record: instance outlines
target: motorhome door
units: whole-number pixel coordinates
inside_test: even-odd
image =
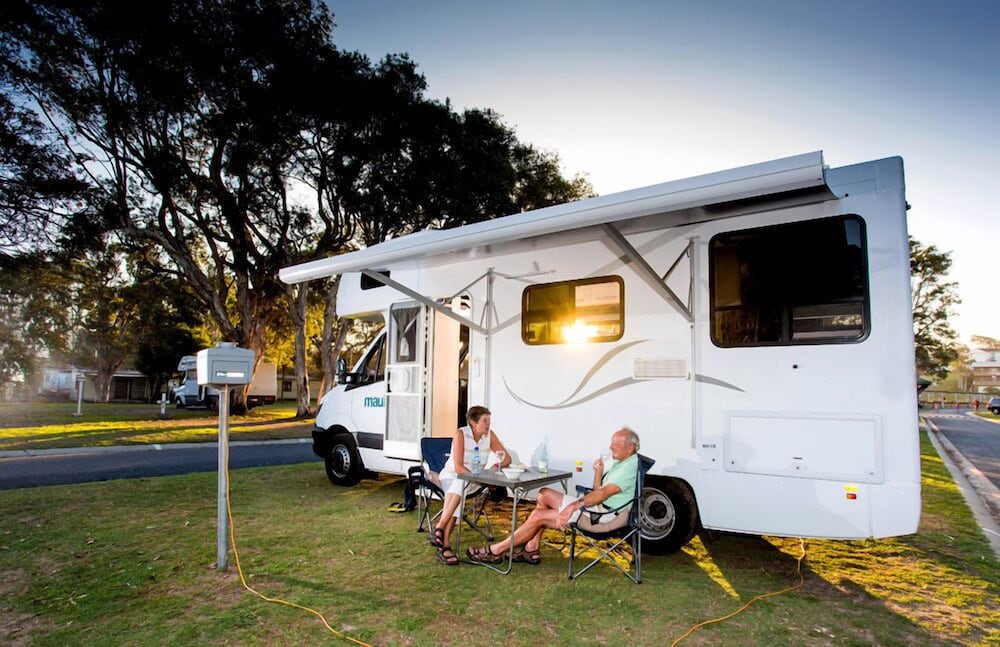
[[[408,302],[391,305],[388,330],[389,360],[387,364],[387,413],[386,432],[383,450],[385,457],[415,460],[420,458],[419,440],[423,433],[426,380],[427,308],[415,302]]]

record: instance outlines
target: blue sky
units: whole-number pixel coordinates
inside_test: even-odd
[[[455,108],[494,108],[525,142],[559,154],[567,174],[586,173],[597,191],[603,194],[814,150],[823,150],[826,162],[835,167],[898,154],[905,159],[911,235],[953,253],[951,280],[957,281],[963,302],[954,323],[964,341],[974,333],[1000,338],[1000,306],[995,306],[1000,277],[995,259],[1000,249],[992,189],[1000,174],[1000,2],[990,0],[941,2],[826,1],[766,2],[572,1],[480,3],[467,1],[329,0],[336,25],[334,41],[341,49],[361,51],[376,61],[387,53],[409,53],[427,78],[430,97],[451,100]]]

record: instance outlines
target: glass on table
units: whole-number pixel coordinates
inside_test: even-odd
[[[494,453],[496,454],[497,462],[496,469],[499,470],[503,468],[503,465],[506,455],[505,451],[498,451]]]

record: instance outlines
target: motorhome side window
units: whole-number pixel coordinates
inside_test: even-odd
[[[710,265],[712,340],[716,345],[726,347],[852,342],[864,339],[869,329],[868,283],[865,224],[859,216],[850,215],[718,234],[710,242]]]
[[[534,345],[616,341],[622,337],[624,329],[624,284],[619,276],[611,276],[529,286],[524,291],[522,297],[522,339],[526,344]]]
[[[379,336],[377,343],[370,350],[358,368],[358,373],[360,376],[360,384],[370,384],[384,380],[385,373],[386,359],[384,350],[385,346],[385,334]]]

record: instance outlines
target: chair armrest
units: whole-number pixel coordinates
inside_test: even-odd
[[[593,490],[593,488],[585,486],[580,485],[576,485],[576,490],[577,494],[581,495],[585,495]]]

